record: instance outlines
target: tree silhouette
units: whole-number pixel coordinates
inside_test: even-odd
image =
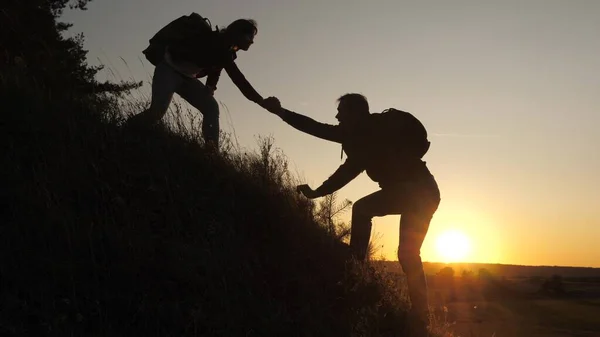
[[[436,274],[436,278],[441,285],[446,288],[449,289],[448,300],[452,301],[456,300],[456,293],[454,280],[455,272],[452,267],[444,267]]]
[[[493,274],[486,268],[480,268],[478,272],[478,277],[480,281],[491,281],[493,278]]]
[[[545,280],[541,285],[540,292],[548,294],[557,295],[562,295],[566,293],[563,279],[561,275],[554,274],[551,278]]]
[[[438,271],[436,275],[436,279],[439,280],[440,283],[445,285],[449,285],[453,284],[454,277],[455,273],[454,269],[451,267],[444,267]]]
[[[126,82],[119,84],[107,82],[99,82],[94,78],[102,66],[88,66],[86,58],[87,52],[83,47],[84,38],[82,33],[72,37],[64,37],[63,33],[73,25],[58,21],[66,8],[85,10],[89,0],[6,0],[0,13],[0,58],[3,68],[8,65],[16,68],[20,75],[24,73],[35,79],[36,83],[54,93],[63,92],[73,93],[75,91],[82,93],[111,93],[118,94],[140,86],[141,83]]]
[[[350,227],[346,224],[337,220],[337,218],[345,212],[349,210],[352,205],[351,201],[347,199],[343,200],[340,204],[337,199],[338,192],[334,192],[325,196],[319,203],[318,209],[316,212],[316,216],[326,227],[330,233],[336,235],[341,241],[350,235]]]
[[[463,281],[472,281],[474,273],[470,270],[463,270],[461,274]]]

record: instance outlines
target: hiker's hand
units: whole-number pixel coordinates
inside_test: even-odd
[[[274,97],[268,97],[261,102],[260,105],[267,110],[275,114],[277,114],[282,108],[281,104],[278,98]]]
[[[281,109],[281,104],[278,98],[276,97],[268,97],[261,102],[261,106],[267,110],[271,112],[275,113]]]
[[[301,185],[297,186],[297,192],[302,194],[306,197],[310,199],[312,199],[320,197],[320,195],[307,185],[305,184],[303,185]]]

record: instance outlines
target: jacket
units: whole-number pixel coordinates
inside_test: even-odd
[[[422,180],[432,177],[424,161],[413,156],[403,156],[389,146],[381,142],[382,137],[377,137],[379,128],[373,114],[369,115],[364,122],[351,130],[341,125],[332,125],[318,122],[310,118],[283,108],[278,114],[286,123],[299,130],[319,138],[342,144],[342,150],[346,153],[347,157],[345,161],[316,191],[323,195],[331,193],[341,188],[364,171],[374,181],[378,183],[381,188],[393,188],[405,182]]]
[[[218,82],[223,68],[227,73],[232,81],[247,99],[257,103],[264,99],[253,87],[245,77],[236,64],[237,54],[226,41],[223,32],[211,28],[205,25],[204,19],[197,14],[193,14],[182,18],[189,19],[185,24],[178,24],[169,25],[159,32],[149,41],[150,45],[143,52],[152,63],[162,62],[167,48],[171,57],[174,62],[189,62],[204,70],[197,77],[207,77],[206,85],[215,88]]]

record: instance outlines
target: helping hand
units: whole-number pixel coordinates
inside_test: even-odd
[[[297,192],[302,194],[306,197],[310,199],[312,199],[320,197],[320,195],[306,184],[301,185],[297,186]]]
[[[278,98],[276,97],[269,97],[265,99],[260,103],[261,106],[272,113],[277,114],[282,108],[281,104]]]

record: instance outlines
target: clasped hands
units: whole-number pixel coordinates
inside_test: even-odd
[[[282,107],[281,103],[277,97],[272,96],[262,100],[263,101],[259,103],[261,107],[262,107],[272,113],[277,114],[281,111]]]
[[[307,184],[303,184],[296,187],[297,192],[302,194],[309,199],[313,199],[321,197],[322,195],[316,191],[311,188]]]

